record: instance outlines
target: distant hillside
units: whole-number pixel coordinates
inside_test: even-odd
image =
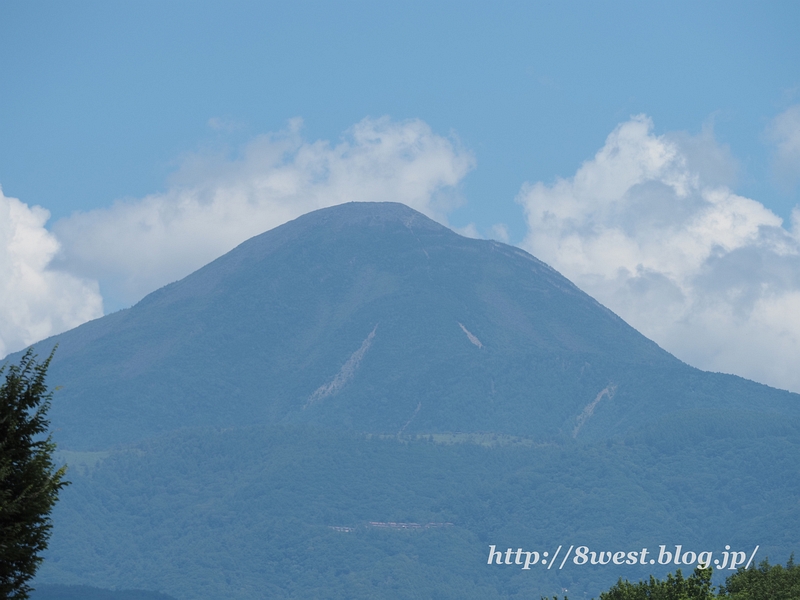
[[[226,430],[195,429],[177,432],[113,452],[91,467],[76,467],[54,515],[56,525],[48,557],[41,570],[43,581],[81,580],[105,587],[155,587],[184,600],[257,600],[268,598],[364,600],[418,598],[531,600],[569,590],[570,599],[595,596],[622,576],[635,581],[652,573],[662,577],[676,566],[566,566],[564,570],[486,566],[489,545],[552,552],[561,544],[587,545],[597,551],[658,549],[658,544],[682,544],[686,550],[713,550],[719,559],[726,545],[750,551],[759,543],[759,557],[783,561],[800,546],[798,523],[800,421],[752,423],[697,414],[693,423],[670,423],[617,441],[580,444],[570,440],[544,445],[503,437],[382,438],[310,428],[237,428]],[[373,523],[415,523],[418,527],[380,527]]]
[[[727,375],[705,373],[681,363],[533,256],[501,243],[463,238],[403,205],[349,204],[314,212],[250,240],[185,279],[160,289],[134,306],[36,344],[41,356],[59,344],[48,382],[58,387],[51,414],[60,460],[68,463],[71,481],[54,513],[54,534],[38,583],[72,582],[107,588],[156,588],[182,600],[258,600],[262,598],[381,598],[526,599],[568,593],[571,598],[592,597],[622,577],[635,578],[674,571],[674,565],[596,566],[532,571],[486,565],[489,546],[540,549],[585,544],[606,552],[670,544],[719,552],[725,547],[754,548],[780,562],[800,546],[800,476],[800,396]]]
[[[117,591],[95,588],[88,586],[50,585],[40,585],[30,596],[31,600],[175,600],[172,597],[155,592],[140,590],[129,590]]]

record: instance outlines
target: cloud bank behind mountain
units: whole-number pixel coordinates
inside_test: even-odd
[[[618,126],[608,137],[603,147],[570,178],[524,185],[517,199],[524,209],[529,230],[521,246],[565,274],[579,286],[678,357],[703,369],[734,373],[779,387],[800,391],[800,375],[794,366],[800,353],[800,241],[797,208],[789,227],[759,202],[737,195],[725,184],[733,178],[737,167],[725,148],[717,144],[708,130],[696,138],[685,134],[654,135],[652,121],[645,116],[636,116]]]
[[[434,134],[428,125],[418,120],[396,122],[385,119],[365,119],[351,128],[337,145],[326,141],[308,142],[301,137],[301,120],[292,120],[285,132],[257,137],[236,157],[197,154],[186,157],[166,192],[118,202],[110,207],[77,214],[58,222],[53,229],[64,248],[57,261],[65,271],[100,280],[103,295],[112,306],[128,306],[155,289],[183,277],[251,237],[316,209],[352,201],[400,201],[439,221],[446,221],[446,214],[460,202],[456,187],[475,163],[471,154],[459,147],[456,141]]]
[[[103,306],[97,283],[51,267],[51,262],[61,245],[54,235],[45,228],[50,212],[39,206],[30,207],[16,198],[6,197],[0,189],[0,357],[55,333],[64,331],[103,314]]]
[[[738,163],[707,127],[696,137],[682,132],[655,135],[652,121],[642,114],[617,126],[597,153],[568,178],[524,184],[516,199],[524,211],[527,232],[520,246],[550,264],[679,358],[701,368],[732,373],[800,392],[800,376],[794,364],[800,348],[800,211],[787,224],[758,201],[734,193]],[[184,276],[251,237],[312,210],[345,202],[382,200],[402,202],[445,224],[451,211],[463,202],[458,188],[476,160],[455,138],[438,135],[420,119],[398,122],[387,118],[361,120],[337,142],[304,140],[299,118],[281,132],[256,137],[236,156],[197,153],[185,157],[164,191],[62,219],[47,231],[47,211],[1,195],[0,267],[3,277],[0,292],[0,351],[2,355],[101,315],[103,302],[112,309],[128,306],[159,287]],[[775,117],[766,133],[775,145],[776,163],[789,178],[800,169],[795,152],[796,106]],[[456,230],[474,238],[482,234],[508,242],[508,230],[502,223],[483,233],[471,224]]]

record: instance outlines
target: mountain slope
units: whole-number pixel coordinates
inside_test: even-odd
[[[377,433],[491,432],[530,437],[574,436],[585,440],[619,434],[675,411],[703,408],[798,414],[798,397],[736,378],[702,373],[679,362],[546,265],[520,250],[497,242],[464,238],[401,204],[353,203],[313,212],[248,241],[188,277],[152,293],[135,306],[37,344],[41,354],[59,344],[50,380],[61,387],[51,414],[59,442],[72,449],[100,449],[183,427],[310,422]]]

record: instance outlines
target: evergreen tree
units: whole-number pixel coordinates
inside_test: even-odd
[[[31,589],[28,584],[42,560],[41,554],[46,548],[52,525],[49,515],[56,501],[59,490],[68,483],[64,481],[65,467],[56,468],[53,461],[55,446],[47,432],[49,424],[46,418],[52,394],[46,387],[45,378],[53,353],[43,362],[38,364],[36,355],[29,348],[18,365],[0,367],[0,375],[5,374],[5,380],[0,387],[0,599],[26,599]]]

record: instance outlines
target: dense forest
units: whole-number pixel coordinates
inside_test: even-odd
[[[720,553],[726,544],[749,551],[760,543],[758,558],[786,559],[797,542],[798,531],[784,525],[796,521],[800,479],[785,480],[784,473],[796,468],[799,442],[776,427],[752,425],[747,439],[729,422],[727,427],[680,428],[682,435],[666,426],[639,436],[585,445],[568,439],[541,442],[502,436],[373,436],[302,427],[250,428],[178,432],[109,453],[75,453],[72,481],[54,515],[56,526],[48,558],[41,570],[41,582],[80,583],[89,579],[99,586],[156,589],[179,598],[401,598],[432,589],[439,598],[524,598],[568,589],[573,598],[588,598],[609,587],[620,576],[633,579],[668,573],[669,566],[567,564],[561,571],[487,565],[489,545],[553,552],[558,545],[581,544],[604,551],[674,544]],[[374,523],[413,523],[421,527],[383,528]]]

